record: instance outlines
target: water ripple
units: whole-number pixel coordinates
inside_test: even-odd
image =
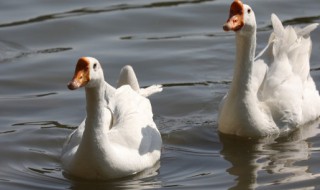
[[[56,92],[48,92],[44,93],[36,94],[28,95],[16,96],[12,95],[6,96],[1,96],[0,99],[11,100],[18,99],[16,100],[25,99],[30,99],[44,97],[59,94]]]
[[[140,36],[124,36],[119,38],[122,40],[163,40],[178,39],[193,38],[198,37],[202,38],[203,37],[207,38],[218,37],[228,36],[232,36],[232,34],[224,32],[217,32],[213,33],[209,32],[211,33],[198,33],[180,34],[171,34],[167,35],[151,36],[144,36],[146,35]]]
[[[41,126],[42,129],[55,128],[71,129],[75,129],[77,127],[72,127],[68,125],[62,124],[56,121],[35,121],[33,122],[26,122],[13,124],[12,126],[30,126],[28,125],[37,126]]]
[[[55,48],[51,48],[39,50],[31,51],[18,52],[14,54],[11,56],[4,56],[4,57],[0,59],[0,63],[5,63],[10,62],[14,60],[26,57],[30,55],[39,54],[43,54],[56,53],[71,50],[73,49],[70,47],[57,47]]]
[[[165,83],[161,85],[164,87],[171,87],[188,86],[208,86],[212,84],[222,84],[227,85],[231,84],[231,81],[223,80],[221,81],[205,81],[195,82],[191,82],[175,83]]]
[[[121,4],[110,6],[109,6],[102,8],[101,7],[94,9],[96,8],[82,8],[60,13],[56,13],[44,15],[29,19],[7,23],[0,24],[0,28],[10,27],[15,26],[28,24],[40,22],[44,21],[57,19],[71,17],[79,16],[81,15],[96,14],[104,12],[110,12],[128,10],[134,9],[155,8],[167,7],[176,6],[187,4],[194,4],[206,2],[215,1],[216,0],[185,0],[183,1],[170,1],[156,2],[148,4]]]
[[[315,15],[317,16],[300,17],[295,18],[287,20],[283,20],[282,22],[284,26],[291,25],[306,24],[317,23],[317,19],[318,20],[320,19],[320,15]],[[265,26],[257,29],[259,30],[257,31],[268,31],[273,30],[273,28],[271,24]]]
[[[0,134],[4,134],[13,133],[17,131],[15,130],[8,130],[6,131],[0,131]]]

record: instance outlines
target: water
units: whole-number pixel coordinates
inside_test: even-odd
[[[233,33],[224,33],[221,26],[227,19],[230,1],[216,0],[184,0],[178,1],[144,0],[74,1],[9,0],[0,2],[0,124],[0,189],[146,189],[150,188],[163,189],[320,189],[320,140],[318,123],[311,125],[285,138],[274,140],[245,140],[219,135],[217,131],[217,110],[219,102],[228,89],[232,78],[235,48]],[[80,56],[93,56],[100,60],[104,68],[106,80],[114,85],[116,81],[121,67],[130,63],[136,71],[142,86],[158,83],[165,84],[164,92],[151,97],[156,122],[161,132],[164,144],[159,165],[152,170],[131,178],[102,182],[89,182],[71,178],[63,174],[59,157],[64,139],[81,122],[85,115],[84,90],[70,91],[66,88],[67,82],[71,79],[76,61]],[[251,4],[256,14],[258,26],[258,50],[265,46],[270,30],[270,16],[273,11],[287,24],[303,26],[309,23],[320,23],[320,2],[316,0],[293,0],[289,2],[284,0],[257,0],[245,2]],[[311,61],[312,75],[320,89],[320,28],[312,33],[313,45],[313,52]]]

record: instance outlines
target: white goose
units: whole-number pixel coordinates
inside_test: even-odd
[[[271,18],[274,31],[270,37],[268,45],[255,60],[256,38],[256,23],[254,13],[250,7],[239,0],[235,0],[231,5],[229,18],[223,27],[225,31],[233,30],[236,34],[236,63],[231,88],[220,104],[218,123],[218,130],[223,133],[247,137],[259,137],[275,135],[283,135],[309,122],[316,120],[320,114],[320,98],[314,82],[310,75],[309,69],[310,65],[309,61],[311,52],[311,47],[310,32],[314,30],[318,24],[311,24],[302,29],[289,26],[285,28],[274,13]]]
[[[118,84],[120,87],[116,89],[107,83],[104,79],[103,71],[100,64],[95,58],[89,57],[80,58],[76,66],[74,77],[68,85],[69,89],[73,90],[81,87],[85,87],[86,97],[86,107],[87,117],[73,133],[68,138],[64,145],[61,156],[62,166],[66,173],[76,177],[93,180],[103,180],[128,176],[152,167],[160,158],[160,151],[162,143],[161,136],[153,120],[153,115],[150,101],[140,94],[147,96],[162,90],[161,86],[152,86],[146,89],[140,89],[139,85],[133,70],[130,66],[123,67]]]

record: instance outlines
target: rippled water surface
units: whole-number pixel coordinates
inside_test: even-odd
[[[223,32],[222,27],[227,18],[230,1],[220,0],[114,0],[104,1],[70,0],[66,1],[20,0],[0,1],[0,185],[0,189],[144,189],[152,188],[161,189],[320,189],[320,129],[317,123],[307,127],[285,138],[273,140],[245,140],[219,135],[217,131],[217,111],[219,102],[228,89],[232,78],[235,51],[234,34]],[[165,85],[164,92],[151,97],[156,122],[163,138],[162,156],[159,165],[152,170],[133,177],[114,181],[98,182],[88,182],[63,175],[59,157],[65,137],[73,131],[85,116],[84,90],[70,91],[66,88],[67,81],[71,79],[76,61],[80,56],[94,56],[103,64],[106,80],[115,85],[121,67],[128,64],[133,65],[142,86],[158,83]],[[320,23],[320,0],[256,0],[248,2],[256,13],[258,28],[258,51],[263,48],[272,29],[270,25],[270,16],[273,11],[287,24],[303,26],[309,23]],[[320,28],[312,32],[313,52],[311,60],[312,75],[320,89]]]

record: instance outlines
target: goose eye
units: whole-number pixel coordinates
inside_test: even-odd
[[[251,13],[251,9],[249,9],[247,11],[249,15]]]
[[[97,64],[95,63],[94,62],[93,69],[96,69],[97,68]]]

